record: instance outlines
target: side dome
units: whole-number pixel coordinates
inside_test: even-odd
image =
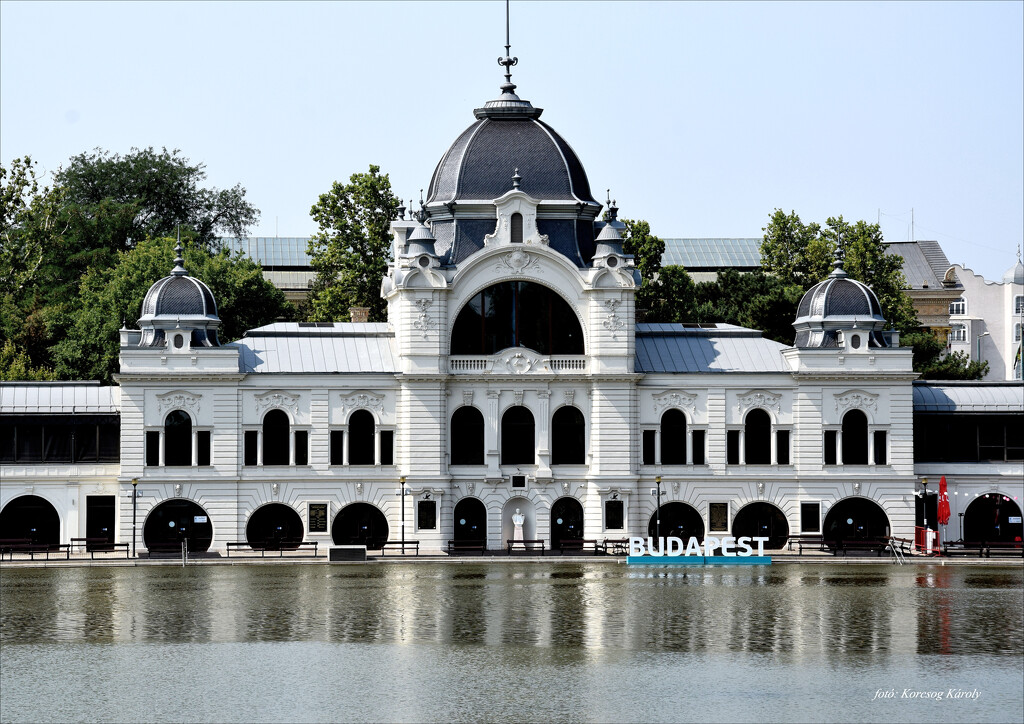
[[[148,291],[142,305],[142,316],[152,316],[163,315],[217,317],[217,309],[214,297],[208,286],[200,280],[186,275],[177,276],[173,275],[158,280]]]
[[[1019,259],[1015,265],[1009,268],[1003,276],[1002,280],[1004,283],[1019,284],[1024,284],[1024,264]]]
[[[170,275],[159,280],[152,285],[143,300],[139,322],[142,333],[139,347],[165,347],[170,330],[179,330],[174,336],[175,346],[180,349],[185,348],[184,339],[188,337],[189,347],[219,347],[217,330],[221,323],[213,293],[205,283],[189,275],[183,264],[180,244],[174,248],[177,254]]]
[[[886,321],[882,315],[880,304],[876,294],[866,285],[852,278],[838,265],[827,279],[815,285],[804,294],[798,306],[797,315],[793,325],[797,332],[794,346],[804,348],[838,348],[843,346],[842,335],[852,334],[855,330],[866,334],[868,347],[880,348],[890,346],[882,333]]]

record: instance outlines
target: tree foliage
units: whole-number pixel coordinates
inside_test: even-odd
[[[948,354],[946,348],[933,333],[921,329],[901,336],[900,346],[913,348],[913,369],[920,373],[922,379],[962,380],[981,380],[989,369],[988,362],[971,361],[968,355],[963,352],[955,352]]]
[[[321,195],[309,213],[319,225],[319,231],[311,237],[308,248],[317,275],[308,300],[307,318],[312,321],[348,321],[350,307],[369,307],[371,321],[385,321],[386,304],[380,295],[381,282],[386,273],[391,249],[390,222],[395,219],[401,202],[393,193],[388,175],[381,175],[379,166],[370,165],[367,173],[353,173],[347,185],[335,181],[329,192]]]
[[[52,380],[57,379],[56,373],[51,370],[32,366],[30,358],[24,350],[18,348],[12,340],[8,339],[0,347],[0,380]]]
[[[69,334],[53,346],[55,370],[61,377],[109,380],[116,370],[119,352],[119,329],[123,324],[136,329],[144,296],[152,284],[169,273],[173,266],[175,239],[167,237],[138,243],[133,250],[119,254],[116,265],[106,269],[92,268],[83,278],[78,302],[69,322]],[[283,293],[263,278],[261,268],[253,261],[239,254],[232,257],[225,249],[214,254],[196,243],[187,243],[183,255],[189,274],[204,281],[213,292],[223,324],[219,332],[220,341],[224,343],[238,338],[248,329],[293,316],[294,310],[284,297]]]
[[[656,284],[661,268],[661,260],[665,250],[665,244],[662,239],[651,234],[649,222],[642,220],[622,219],[626,231],[623,237],[623,249],[625,253],[634,256],[634,263],[641,276],[641,285],[636,296],[636,305],[643,319],[651,314],[652,310],[660,305],[659,297],[664,297],[665,291]]]

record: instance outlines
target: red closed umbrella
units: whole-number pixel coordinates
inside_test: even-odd
[[[943,474],[940,479],[938,507],[938,523],[944,526],[948,524],[951,514],[948,495],[946,478]]]

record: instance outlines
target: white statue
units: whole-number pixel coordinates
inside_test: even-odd
[[[514,526],[513,540],[523,540],[523,524],[525,518],[518,507],[512,517],[512,521]]]

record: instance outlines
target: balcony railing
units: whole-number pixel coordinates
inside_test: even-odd
[[[561,374],[585,372],[588,366],[587,357],[583,355],[561,356],[539,356],[527,350],[520,352],[507,352],[490,356],[454,356],[449,358],[449,369],[452,374]]]

